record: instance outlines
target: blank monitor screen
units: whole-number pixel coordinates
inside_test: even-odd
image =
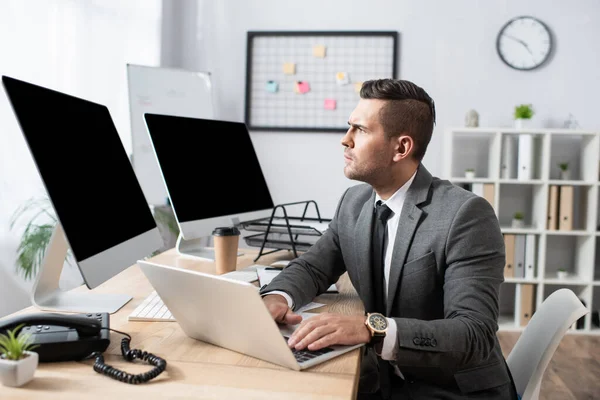
[[[275,207],[245,123],[146,113],[145,118],[148,130],[170,199],[179,224],[218,217],[236,215],[263,210],[271,210]],[[203,231],[202,235],[210,235],[210,231]],[[185,237],[185,229],[181,229]]]
[[[74,256],[80,262],[147,232],[157,228],[156,224],[121,141],[107,107],[62,93],[4,76],[3,83],[39,172]],[[118,265],[106,265],[102,268],[125,269]],[[131,254],[133,262],[142,254]]]

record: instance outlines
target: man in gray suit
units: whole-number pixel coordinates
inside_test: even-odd
[[[403,80],[382,79],[364,82],[360,93],[361,99],[349,118],[349,128],[343,139],[346,177],[367,183],[350,187],[342,196],[328,229],[312,248],[293,261],[266,287],[261,290],[266,305],[278,323],[300,324],[301,317],[292,312],[321,294],[346,271],[364,305],[367,316],[351,316],[325,312],[302,323],[288,341],[291,348],[314,350],[334,344],[364,344],[358,399],[473,399],[517,399],[514,385],[497,339],[498,299],[505,261],[504,241],[494,210],[486,200],[447,181],[434,178],[421,163],[432,134],[435,121],[435,103],[424,90],[411,82]]]

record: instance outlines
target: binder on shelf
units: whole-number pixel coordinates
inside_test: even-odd
[[[259,253],[254,260],[255,263],[261,256],[282,250],[292,250],[295,257],[298,257],[298,251],[306,251],[316,242],[326,229],[331,219],[322,218],[317,203],[314,200],[286,203],[275,206],[270,217],[242,222],[238,226],[244,230],[264,232],[244,237],[246,244],[250,246],[260,247]],[[287,207],[304,204],[304,209],[301,216],[289,216]],[[308,207],[313,204],[316,212],[316,217],[307,217],[307,213]],[[283,217],[274,216],[279,209],[283,212]],[[265,252],[265,248],[272,249]]]
[[[494,207],[495,185],[492,183],[486,183],[474,182],[467,185],[462,186],[466,189],[469,190],[478,196],[484,198]]]
[[[559,197],[559,185],[550,185],[549,190],[548,208],[547,227],[548,230],[558,230],[558,219]]]
[[[535,279],[535,262],[536,240],[536,234],[527,234],[525,242],[525,266],[524,279]]]
[[[515,247],[514,270],[514,278],[525,278],[525,247],[526,243],[525,242],[526,238],[524,234],[516,234],[515,237]]]
[[[484,193],[484,184],[482,183],[475,182],[471,184],[471,190],[474,194],[478,196],[483,197]]]
[[[533,139],[534,139],[532,134],[520,134],[518,138],[518,163],[517,180],[529,180],[533,179],[533,168],[534,164],[533,162],[534,152]]]
[[[487,183],[483,184],[483,197],[490,203],[492,207],[494,207],[495,187],[496,186],[492,183]]]
[[[504,234],[505,248],[505,258],[506,262],[504,270],[504,278],[510,278],[514,277],[514,271],[515,249],[515,234]]]
[[[534,312],[534,284],[517,284],[516,292],[515,305],[515,321],[517,326],[524,327],[529,323]]]
[[[501,170],[501,179],[512,179],[516,178],[517,156],[516,140],[513,136],[509,135],[504,135],[502,138]]]
[[[574,194],[574,187],[570,185],[565,185],[560,187],[559,200],[559,230],[573,230],[573,216],[574,208],[573,210]]]

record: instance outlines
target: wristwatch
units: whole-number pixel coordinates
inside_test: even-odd
[[[386,318],[383,314],[379,313],[368,313],[365,323],[371,334],[371,339],[370,344],[376,347],[376,351],[378,348],[377,354],[381,353],[381,348],[388,329],[388,323]]]

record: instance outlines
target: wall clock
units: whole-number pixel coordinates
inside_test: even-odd
[[[548,27],[541,21],[536,18],[529,16],[520,16],[510,20],[502,27],[497,36],[496,47],[499,56],[505,64],[512,68],[519,70],[533,70],[543,65],[550,57],[553,46],[551,33]]]

